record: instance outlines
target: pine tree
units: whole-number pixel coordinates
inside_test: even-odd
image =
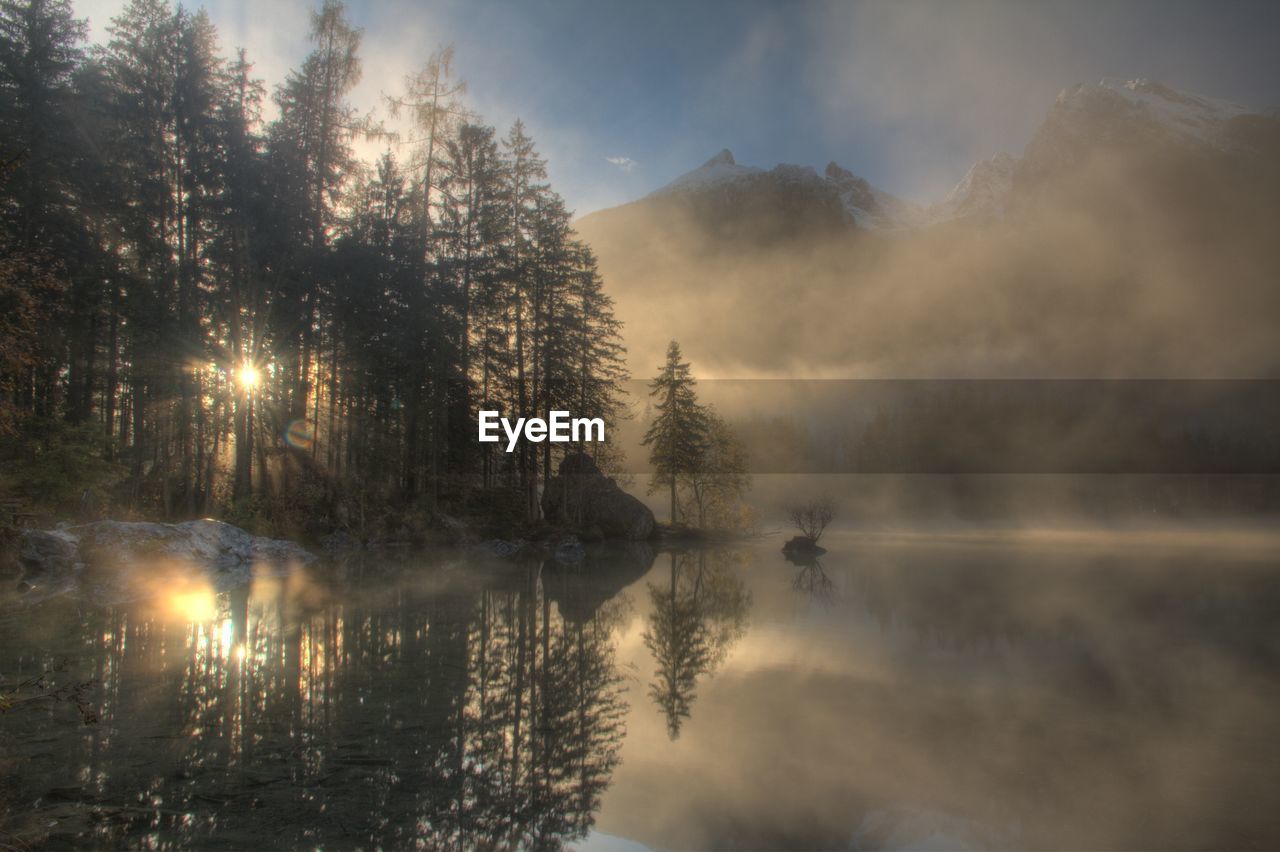
[[[429,464],[432,502],[438,500],[441,479],[448,469],[450,411],[458,394],[456,377],[449,366],[453,359],[453,348],[459,345],[455,307],[450,299],[439,254],[439,232],[434,221],[434,210],[444,177],[442,162],[459,122],[467,115],[460,101],[466,84],[453,78],[453,47],[436,50],[421,70],[406,78],[405,95],[388,99],[392,117],[408,116],[410,124],[411,169],[415,174],[421,253],[421,292],[414,294],[414,308],[410,314],[417,357],[413,363],[414,381],[409,400],[409,451],[406,458],[407,489],[411,495],[419,489],[419,445],[425,443]]]
[[[0,368],[0,381],[11,394],[14,417],[19,410],[51,417],[63,402],[61,367],[65,362],[71,388],[65,413],[75,423],[88,417],[92,355],[89,330],[100,293],[96,276],[101,260],[79,210],[73,177],[82,146],[73,126],[75,68],[84,59],[79,44],[86,31],[66,0],[0,0],[0,227],[0,263],[4,264],[12,324],[15,329],[22,325],[21,318],[28,308],[42,319],[42,334],[33,337],[0,339],[7,358]]]
[[[79,45],[86,32],[85,22],[75,19],[68,0],[0,0],[0,141],[0,162],[8,166],[0,176],[5,197],[13,200],[2,211],[19,244],[26,249],[58,247],[52,230],[65,225],[60,219],[74,199],[74,188],[69,185],[70,165],[78,146],[71,120],[72,74],[84,57]]]
[[[473,387],[485,388],[488,332],[499,312],[495,308],[498,277],[495,247],[502,232],[501,163],[492,128],[469,123],[462,125],[455,136],[447,140],[440,168],[440,185],[436,203],[437,262],[439,279],[456,320],[458,379],[456,390],[449,395],[453,405],[447,420],[458,427],[468,427],[472,409]],[[465,468],[475,444],[460,434],[449,444],[463,449],[455,461]],[[472,359],[478,350],[483,360],[478,376]]]
[[[624,376],[620,328],[590,251],[575,237],[564,201],[547,185],[545,163],[519,121],[502,143],[465,108],[448,49],[436,53],[393,105],[413,120],[409,151],[368,164],[357,161],[352,142],[368,124],[347,103],[360,72],[360,33],[333,0],[312,16],[312,52],[276,91],[279,118],[262,127],[263,88],[243,51],[224,59],[208,17],[158,0],[130,0],[111,24],[108,44],[80,51],[84,29],[65,0],[0,0],[0,305],[0,428],[39,433],[42,418],[69,420],[67,435],[89,434],[77,424],[92,423],[104,456],[119,450],[130,464],[126,498],[139,510],[172,517],[265,504],[275,525],[339,523],[347,495],[383,503],[398,497],[463,500],[469,488],[505,485],[536,518],[538,477],[548,475],[557,446],[523,447],[520,455],[480,455],[473,440],[474,403],[518,416],[544,416],[553,408],[610,419],[622,415],[618,384]]]
[[[254,419],[253,414],[254,389],[245,379],[257,376],[266,345],[266,320],[271,294],[262,260],[271,235],[269,198],[264,186],[266,174],[262,140],[258,134],[264,86],[254,78],[244,50],[239,50],[235,60],[227,67],[225,83],[218,106],[220,143],[214,152],[223,189],[214,207],[215,225],[208,254],[211,270],[221,284],[211,295],[211,309],[221,329],[216,338],[221,349],[219,360],[233,379],[234,391],[232,396],[234,451],[233,498],[246,498],[253,490]]]
[[[318,314],[328,237],[345,182],[354,167],[351,137],[362,126],[346,97],[362,77],[359,49],[363,34],[347,20],[344,5],[336,0],[325,0],[320,10],[312,15],[310,38],[314,46],[299,70],[292,72],[276,94],[281,116],[271,130],[273,152],[282,182],[280,199],[291,214],[290,237],[295,240],[287,298],[289,304],[276,312],[281,325],[279,329],[289,389],[288,416],[294,421],[306,421],[312,384]]]
[[[625,407],[620,397],[619,388],[628,377],[625,361],[625,351],[621,341],[622,325],[613,312],[613,300],[604,291],[595,256],[585,244],[574,241],[572,247],[574,258],[571,274],[571,305],[566,323],[570,329],[567,357],[573,375],[571,401],[566,407],[585,416],[603,418],[608,422],[615,422],[626,415]],[[604,447],[595,443],[593,451],[598,463]]]
[[[505,200],[508,206],[507,241],[503,252],[504,276],[508,285],[506,321],[514,365],[513,387],[510,395],[516,417],[532,417],[534,401],[531,383],[534,361],[530,328],[534,320],[535,279],[534,252],[539,201],[545,191],[546,163],[537,153],[533,140],[527,135],[522,121],[517,120],[503,143],[506,166]],[[521,442],[517,458],[518,484],[524,496],[527,518],[536,518],[538,508],[535,458],[526,442]]]
[[[183,359],[174,325],[176,279],[177,187],[176,175],[179,157],[175,142],[175,79],[178,20],[164,0],[133,0],[108,28],[113,38],[99,54],[106,76],[110,116],[105,143],[112,163],[112,189],[123,203],[114,207],[120,238],[128,257],[124,324],[128,330],[124,354],[132,444],[132,500],[142,500],[143,475],[149,471],[158,471],[159,498],[166,514],[172,509],[169,474],[172,457],[170,439],[173,433],[172,404]]]
[[[650,487],[651,492],[667,485],[670,493],[671,521],[674,525],[678,519],[677,491],[680,478],[696,470],[708,442],[708,420],[705,410],[698,402],[695,389],[696,383],[690,372],[690,364],[683,361],[679,344],[674,340],[669,343],[666,360],[659,373],[650,383],[650,396],[655,399],[654,407],[656,414],[643,439],[643,445],[650,448],[650,461],[655,471]]]

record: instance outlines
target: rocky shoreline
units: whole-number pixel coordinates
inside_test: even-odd
[[[24,596],[36,590],[53,593],[88,584],[113,586],[123,589],[131,582],[150,573],[202,575],[222,586],[247,581],[256,567],[284,570],[316,561],[316,556],[296,543],[253,535],[237,527],[210,518],[176,523],[134,522],[107,520],[75,525],[64,525],[50,530],[24,529],[17,534],[16,559],[6,560],[4,573],[11,575],[16,591]]]
[[[108,520],[60,525],[51,529],[13,529],[0,565],[0,579],[24,597],[36,589],[52,594],[102,581],[118,586],[155,569],[178,570],[215,580],[220,587],[248,581],[255,567],[283,570],[315,562],[320,557],[339,560],[353,553],[392,552],[418,547],[456,548],[475,559],[523,562],[535,559],[569,567],[582,564],[599,544],[610,542],[654,548],[712,543],[744,537],[657,523],[651,510],[607,476],[584,453],[568,456],[545,486],[542,498],[543,522],[517,537],[485,538],[481,527],[442,512],[431,513],[434,533],[428,540],[364,539],[338,530],[315,541],[315,553],[292,541],[255,535],[231,524],[209,518],[172,523]]]

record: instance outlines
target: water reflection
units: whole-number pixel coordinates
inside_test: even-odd
[[[730,645],[745,632],[751,599],[736,568],[741,568],[742,554],[733,550],[699,550],[669,554],[669,573],[665,583],[648,583],[652,609],[643,642],[652,654],[656,668],[648,693],[665,715],[669,737],[678,738],[683,721],[689,717],[700,677],[710,674],[723,659]]]
[[[78,672],[96,679],[101,724],[76,728],[60,713],[9,717],[38,748],[18,742],[16,726],[7,725],[0,769],[47,803],[50,791],[80,804],[90,817],[55,831],[53,839],[116,841],[128,836],[145,847],[178,842],[290,846],[320,843],[461,848],[481,846],[555,848],[587,834],[618,759],[625,705],[614,657],[613,632],[627,609],[616,590],[649,568],[642,555],[627,562],[611,593],[558,610],[546,579],[557,570],[534,563],[507,567],[484,583],[415,573],[403,577],[307,574],[258,582],[209,597],[185,588],[157,600],[103,609],[58,601],[55,621],[71,622],[76,636],[50,645],[76,653]],[[50,654],[12,651],[46,644],[14,633],[33,624],[10,619],[4,623],[5,677],[50,664]],[[50,742],[69,747],[70,754],[50,755]],[[608,568],[592,577],[607,592]],[[25,827],[20,822],[6,828],[17,838]],[[183,610],[208,618],[182,619]]]
[[[817,556],[797,553],[789,551],[784,554],[785,559],[796,568],[792,583],[792,589],[824,604],[832,602],[835,596],[835,585]]]
[[[1277,848],[1280,822],[1272,805],[1280,788],[1280,560],[1275,543],[1248,554],[1211,541],[1201,546],[986,544],[923,537],[905,540],[834,536],[822,560],[786,562],[772,540],[657,554],[642,545],[592,551],[582,563],[480,564],[461,556],[329,566],[222,591],[169,583],[155,597],[115,606],[68,596],[0,614],[0,675],[6,684],[38,677],[94,687],[76,693],[99,722],[88,725],[73,702],[43,701],[0,715],[0,844],[266,847],[589,848],[604,835],[657,848]]]

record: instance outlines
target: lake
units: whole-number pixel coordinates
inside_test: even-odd
[[[807,565],[784,560],[778,537],[674,552],[643,545],[596,546],[583,563],[492,563],[459,553],[355,557],[225,589],[170,578],[126,599],[101,588],[60,595],[0,611],[0,676],[14,706],[0,716],[0,842],[256,848],[297,847],[676,849],[1024,849],[1278,848],[1280,838],[1280,542],[1264,535],[878,534],[838,532],[823,540],[831,552]]]

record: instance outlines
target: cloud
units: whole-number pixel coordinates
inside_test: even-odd
[[[623,156],[611,156],[605,158],[607,162],[617,167],[623,171],[628,173],[632,172],[638,167],[639,163],[631,157]]]

